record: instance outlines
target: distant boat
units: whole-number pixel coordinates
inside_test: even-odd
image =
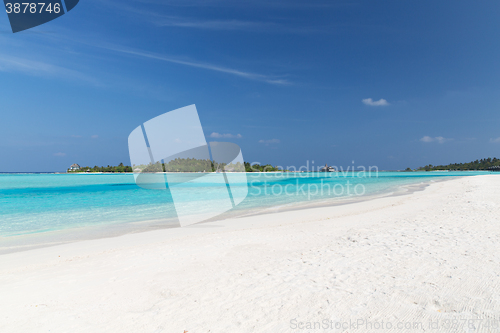
[[[329,167],[326,163],[325,166],[320,169],[320,172],[335,172],[337,171],[334,167],[330,166]]]

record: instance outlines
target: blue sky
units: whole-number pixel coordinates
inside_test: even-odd
[[[115,0],[82,0],[75,9],[58,19],[27,31],[11,34],[6,14],[0,17],[0,171],[63,171],[72,163],[83,165],[115,165],[121,162],[129,164],[127,137],[139,124],[165,112],[195,103],[208,140],[234,142],[240,145],[246,161],[299,166],[314,160],[316,164],[353,165],[377,166],[381,169],[402,169],[430,164],[444,164],[500,156],[500,1],[343,1]]]

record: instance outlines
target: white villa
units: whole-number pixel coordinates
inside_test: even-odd
[[[75,171],[80,169],[81,167],[77,164],[72,164],[68,169],[68,171]]]

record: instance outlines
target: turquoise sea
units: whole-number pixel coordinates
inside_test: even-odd
[[[178,226],[175,208],[169,191],[150,190],[141,188],[136,185],[132,174],[0,174],[0,241],[16,236],[85,227],[100,227],[111,228],[143,221],[153,221],[158,225],[166,227]],[[247,173],[247,183],[236,184],[242,187],[248,186],[248,196],[238,205],[219,218],[256,213],[279,207],[285,209],[306,205],[326,205],[350,198],[364,198],[371,195],[383,194],[398,190],[404,185],[417,184],[451,177],[484,174],[489,172],[390,172],[366,173]],[[210,186],[218,186],[207,182],[200,182],[190,189],[188,200],[196,207],[197,203],[197,193],[210,191]]]

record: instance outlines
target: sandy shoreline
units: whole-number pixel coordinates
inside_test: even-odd
[[[192,227],[151,231],[112,238],[85,241],[0,256],[0,332],[181,332],[343,332],[374,331],[368,326],[382,321],[393,324],[392,331],[464,331],[463,327],[451,327],[454,319],[468,331],[469,320],[475,320],[476,332],[496,332],[490,324],[500,324],[500,198],[498,194],[500,178],[494,175],[467,177],[434,183],[423,190],[406,195],[386,197],[346,205],[298,210],[214,222]],[[304,329],[316,322],[326,324],[325,320],[342,324],[326,329]],[[413,329],[397,329],[398,322],[404,325],[411,322]],[[352,321],[362,325],[352,327]]]

